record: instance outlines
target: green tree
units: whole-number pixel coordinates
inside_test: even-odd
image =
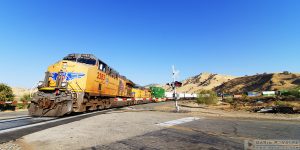
[[[31,99],[30,94],[24,94],[21,98],[20,100],[23,102],[27,102],[32,100]]]
[[[218,102],[218,98],[216,93],[214,91],[208,90],[202,90],[198,93],[198,97],[197,102],[199,104],[208,104],[206,105],[216,104]]]
[[[0,83],[0,101],[13,101],[14,99],[14,95],[11,87],[7,86],[6,84]]]

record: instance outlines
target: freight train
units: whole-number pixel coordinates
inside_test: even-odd
[[[150,87],[150,89],[138,87],[130,80],[120,74],[107,64],[91,54],[69,54],[61,60],[54,64],[49,66],[45,74],[44,81],[40,81],[38,85],[38,92],[34,94],[29,107],[29,114],[33,116],[61,116],[75,112],[82,112],[105,109],[113,107],[127,106],[144,103],[164,101],[167,100],[164,89],[157,87]]]

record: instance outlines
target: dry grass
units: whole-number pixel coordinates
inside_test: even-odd
[[[296,87],[300,85],[300,74],[290,74],[275,73],[271,74],[261,74],[236,78],[220,86],[215,88],[215,90],[221,91],[225,91],[229,93],[243,93],[251,91],[260,91],[275,90],[288,89]]]
[[[19,101],[22,96],[30,93],[30,89],[16,87],[12,87],[13,92],[15,96],[15,100]]]
[[[202,73],[200,74],[189,78],[183,81],[182,80],[183,86],[177,89],[178,92],[195,93],[196,93],[201,90],[210,90],[226,82],[235,78],[234,76],[224,75],[208,73]],[[159,86],[162,87],[168,91],[170,91],[172,87],[161,85]]]

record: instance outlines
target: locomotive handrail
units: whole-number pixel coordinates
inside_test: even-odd
[[[83,90],[80,86],[76,80],[76,85],[78,86],[81,91],[83,91]]]
[[[71,86],[72,81],[70,81],[70,84],[69,84],[72,89],[72,91],[76,93],[76,97],[78,97],[78,92],[79,90],[78,89],[74,89],[72,85]],[[80,87],[77,82],[76,80],[76,84],[81,91],[83,91],[81,87]]]

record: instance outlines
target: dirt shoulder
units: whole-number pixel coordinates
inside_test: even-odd
[[[300,121],[300,114],[283,114],[263,113],[259,113],[251,112],[243,110],[234,110],[230,109],[230,105],[219,105],[211,106],[199,105],[192,101],[179,101],[180,109],[181,112],[187,113],[194,116],[196,115],[210,117],[222,117],[246,119],[254,119],[275,120],[283,120],[296,121]],[[154,108],[155,110],[160,111],[167,112],[174,111],[175,109],[174,103],[165,103],[164,105],[158,106]]]

